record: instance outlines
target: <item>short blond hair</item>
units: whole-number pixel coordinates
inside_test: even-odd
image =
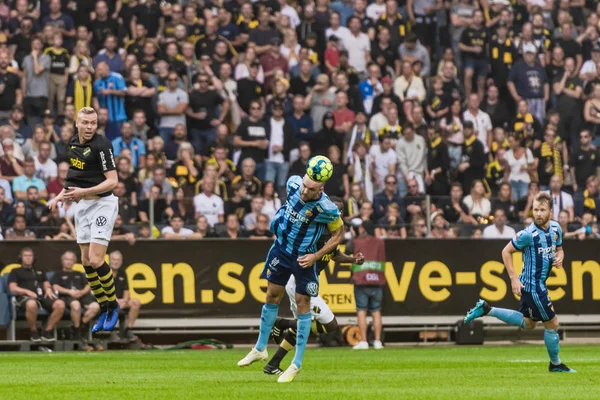
[[[92,114],[96,114],[97,117],[97,114],[93,107],[82,107],[78,112],[78,118],[80,114],[90,115]]]

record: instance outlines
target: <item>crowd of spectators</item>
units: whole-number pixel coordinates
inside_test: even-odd
[[[308,0],[297,2],[282,0],[106,0],[0,0],[0,237],[7,239],[74,239],[71,203],[51,213],[45,205],[62,189],[69,166],[68,142],[76,132],[74,121],[80,107],[93,106],[98,112],[100,133],[112,140],[120,181],[115,191],[121,205],[114,236],[134,243],[137,238],[197,239],[207,237],[270,239],[269,223],[285,196],[285,182],[291,174],[303,174],[310,156],[325,154],[334,163],[334,174],[324,190],[345,200],[345,217],[374,221],[378,237],[508,237],[531,220],[531,201],[539,190],[549,190],[554,200],[553,215],[571,237],[598,237],[600,144],[600,8],[596,2],[577,0],[404,0]]]

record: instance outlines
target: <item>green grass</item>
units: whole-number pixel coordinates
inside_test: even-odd
[[[353,351],[348,348],[326,349],[309,348],[306,352],[303,370],[291,385],[276,384],[276,377],[263,374],[261,364],[241,369],[235,365],[246,353],[246,349],[204,351],[158,351],[74,353],[0,353],[0,399],[20,400],[57,399],[168,399],[172,400],[189,399],[403,399],[527,399],[600,399],[600,346],[562,346],[561,355],[566,363],[580,372],[573,374],[551,374],[547,372],[547,354],[543,346],[515,346],[388,348],[381,351]]]

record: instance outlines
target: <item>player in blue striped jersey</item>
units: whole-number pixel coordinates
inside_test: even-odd
[[[256,361],[269,359],[266,348],[270,333],[278,313],[278,306],[283,296],[286,284],[292,274],[296,279],[296,300],[298,317],[296,351],[294,359],[289,367],[277,380],[282,383],[291,382],[300,370],[304,351],[311,329],[310,297],[318,296],[319,287],[316,261],[336,248],[343,238],[343,223],[338,208],[323,191],[324,183],[313,181],[306,175],[302,178],[298,176],[291,176],[287,182],[288,200],[277,212],[271,224],[271,231],[277,236],[268,254],[262,276],[268,280],[266,302],[262,308],[259,337],[255,346],[247,356],[238,362],[238,366],[247,366]],[[331,237],[321,249],[317,250],[317,242],[326,229],[331,233]]]
[[[548,193],[540,193],[534,198],[533,209],[534,222],[515,236],[502,251],[502,256],[505,267],[510,277],[513,294],[520,296],[520,311],[492,307],[484,300],[480,299],[474,308],[470,310],[464,320],[465,324],[484,315],[490,315],[510,325],[517,326],[524,329],[534,329],[538,321],[543,322],[545,327],[544,340],[550,359],[549,372],[577,372],[559,361],[559,336],[558,331],[559,323],[546,287],[546,281],[552,267],[562,268],[564,253],[562,247],[562,231],[558,223],[550,220],[552,208],[552,199]],[[523,253],[524,266],[520,277],[516,275],[512,259],[512,254],[519,251]]]

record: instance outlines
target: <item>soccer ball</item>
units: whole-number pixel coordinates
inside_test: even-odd
[[[333,165],[327,157],[323,156],[315,156],[308,161],[307,168],[307,174],[310,179],[314,181],[320,182],[324,182],[328,181],[331,177],[333,172]]]

